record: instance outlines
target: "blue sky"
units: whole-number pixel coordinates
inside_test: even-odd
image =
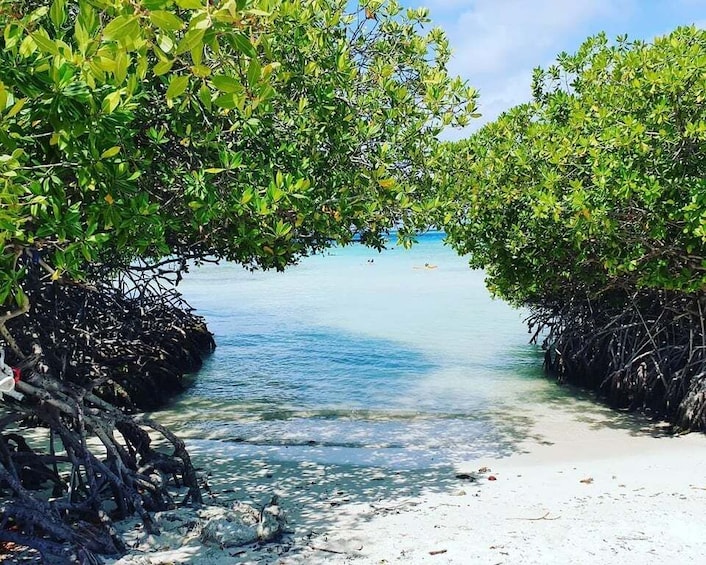
[[[451,71],[464,77],[480,91],[480,110],[484,117],[476,122],[474,129],[481,123],[492,119],[508,108],[529,98],[532,69],[537,66],[548,66],[560,51],[574,52],[586,37],[604,30],[610,38],[627,33],[630,38],[648,40],[668,32],[680,25],[695,24],[706,28],[706,0],[400,0],[403,5],[409,7],[428,6],[434,24],[445,29],[454,50]]]

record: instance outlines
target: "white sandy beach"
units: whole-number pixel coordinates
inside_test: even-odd
[[[579,401],[573,410],[557,409],[545,414],[530,414],[531,431],[512,457],[459,462],[455,468],[401,471],[306,463],[230,460],[226,444],[221,459],[205,458],[192,446],[196,463],[208,472],[215,503],[227,504],[237,499],[257,506],[277,492],[291,530],[281,542],[242,548],[203,547],[197,540],[182,546],[183,538],[175,535],[145,540],[136,528],[127,532],[130,539],[148,553],[137,551],[117,563],[349,563],[372,564],[396,563],[475,564],[685,564],[706,562],[706,436],[699,433],[667,438],[655,427],[605,410],[602,417],[584,415]]]

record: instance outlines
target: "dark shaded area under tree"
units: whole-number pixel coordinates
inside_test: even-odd
[[[638,410],[655,417],[666,419],[683,429],[706,431],[706,337],[704,313],[706,302],[703,296],[672,292],[643,290],[629,295],[622,292],[592,300],[573,299],[553,306],[536,307],[528,322],[536,330],[544,329],[548,331],[543,343],[545,351],[545,370],[561,383],[569,383],[596,391],[612,406],[623,409]]]
[[[20,401],[5,395],[0,410],[0,541],[38,549],[47,563],[97,562],[97,554],[122,554],[126,549],[113,526],[113,521],[138,513],[149,533],[157,530],[149,513],[183,504],[201,502],[201,494],[194,469],[183,442],[161,425],[139,415],[135,411],[155,408],[183,389],[182,376],[199,369],[203,358],[215,345],[202,319],[194,314],[175,291],[160,287],[151,275],[117,283],[109,279],[90,284],[50,281],[41,267],[28,265],[29,273],[22,285],[31,305],[27,313],[4,321],[3,335],[7,346],[6,363],[22,371],[15,390],[24,396]],[[41,450],[29,446],[36,427],[49,430],[49,445]],[[174,494],[179,488],[187,494],[177,501]]]

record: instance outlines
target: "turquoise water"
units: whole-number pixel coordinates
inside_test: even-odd
[[[201,449],[240,457],[413,468],[448,464],[461,458],[510,454],[527,432],[529,421],[523,415],[523,406],[555,402],[567,393],[541,376],[541,352],[530,344],[522,313],[488,296],[481,272],[469,270],[465,260],[443,245],[441,233],[425,234],[411,250],[393,248],[381,253],[356,245],[306,259],[285,273],[252,273],[235,265],[205,266],[193,271],[180,286],[185,297],[207,320],[219,346],[183,396],[159,416]]]

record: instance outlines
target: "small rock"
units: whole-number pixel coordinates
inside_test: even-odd
[[[257,529],[257,535],[261,541],[271,541],[277,539],[282,536],[286,526],[286,518],[284,513],[279,505],[277,496],[273,496],[268,504],[262,510],[260,514],[260,520]]]
[[[472,482],[478,480],[472,474],[466,473],[459,473],[454,476],[458,479],[464,480],[468,480]]]
[[[594,480],[590,477],[580,480],[580,483],[587,484],[592,484]]]
[[[236,547],[259,541],[258,533],[260,518],[256,510],[244,504],[239,504],[231,510],[220,508],[214,508],[204,517],[206,521],[202,527],[199,538],[206,545],[215,545],[222,548],[231,547]]]

